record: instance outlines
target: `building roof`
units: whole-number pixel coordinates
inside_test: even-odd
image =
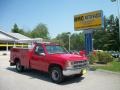
[[[10,35],[18,39],[18,40],[25,39],[30,39],[30,38],[21,34],[17,33],[7,33]]]
[[[1,30],[0,31],[0,40],[5,41],[12,41],[19,40],[30,39],[32,39],[28,37],[18,33],[8,33]]]
[[[13,39],[1,33],[0,34],[0,40],[11,40]]]
[[[10,42],[8,41],[12,42],[16,42],[25,43],[38,42],[42,42],[44,40],[41,38],[30,38],[21,34],[17,33],[11,33],[10,31],[10,33],[2,31],[1,29],[0,31],[0,41],[4,41],[7,42],[5,41]]]

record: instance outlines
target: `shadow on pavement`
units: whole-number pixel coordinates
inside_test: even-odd
[[[66,85],[74,83],[78,83],[82,81],[84,78],[85,77],[78,77],[73,76],[69,77],[66,77],[63,82],[58,85]]]
[[[92,67],[89,67],[89,71],[96,71],[96,68]]]
[[[35,78],[43,80],[48,82],[53,83],[50,78],[48,73],[42,72],[43,71],[31,70],[27,70],[29,69],[22,71],[24,72],[18,73],[20,72],[17,72],[15,68],[8,67],[7,70],[9,70],[15,72],[19,74],[26,75],[32,77],[29,79],[35,79]],[[57,85],[65,85],[74,83],[78,83],[82,81],[84,78],[85,77],[78,77],[73,76],[69,77],[65,77],[64,81],[61,83]]]

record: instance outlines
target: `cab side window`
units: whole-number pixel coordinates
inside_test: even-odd
[[[44,50],[42,46],[36,46],[35,51],[36,54],[41,55],[39,54],[44,53]]]

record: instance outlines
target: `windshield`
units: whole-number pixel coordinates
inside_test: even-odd
[[[46,45],[46,48],[49,54],[54,54],[58,53],[56,54],[64,53],[68,53],[66,49],[65,50],[62,46],[56,45]]]

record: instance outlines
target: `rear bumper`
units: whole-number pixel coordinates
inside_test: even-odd
[[[78,69],[71,69],[63,70],[63,75],[65,76],[69,76],[77,74],[83,74],[83,70],[87,70],[87,68],[80,68]]]
[[[10,64],[10,66],[14,66],[16,64],[11,60],[9,60]]]

